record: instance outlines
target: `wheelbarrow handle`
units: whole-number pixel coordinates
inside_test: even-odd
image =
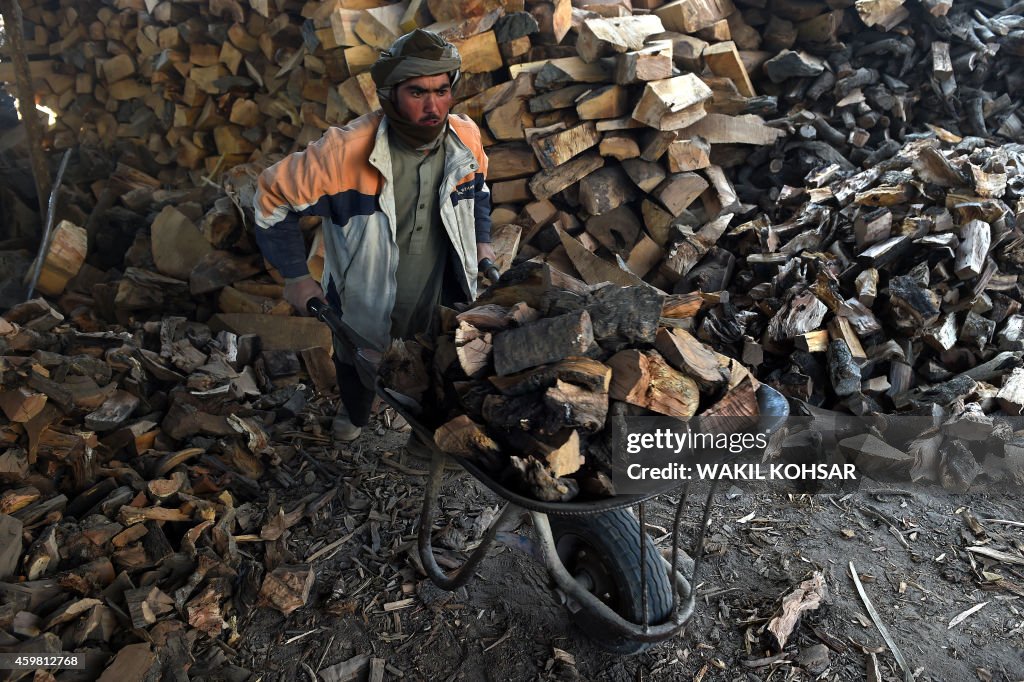
[[[479,264],[479,270],[492,284],[497,282],[500,277],[500,272],[492,260],[488,258],[483,258]]]
[[[326,301],[313,297],[306,302],[306,308],[310,313],[329,327],[335,339],[339,341],[348,353],[352,362],[355,366],[361,383],[370,391],[376,391],[376,378],[377,370],[382,358],[380,352],[374,349],[371,344],[355,332],[348,324],[344,322],[340,313]]]
[[[319,298],[313,297],[306,302],[306,308],[308,312],[321,321],[328,325],[334,333],[341,334],[340,315],[325,301]]]

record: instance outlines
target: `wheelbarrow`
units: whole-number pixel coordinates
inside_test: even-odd
[[[467,584],[496,541],[523,552],[543,565],[575,624],[602,649],[620,655],[636,654],[677,634],[693,614],[704,539],[716,490],[716,481],[712,481],[703,506],[703,516],[690,552],[681,551],[679,530],[689,493],[689,483],[669,480],[651,492],[583,501],[546,502],[527,497],[508,487],[469,459],[448,455],[434,445],[433,431],[419,422],[407,400],[376,382],[376,393],[410,424],[432,451],[418,534],[418,550],[421,563],[432,583],[450,592]],[[451,459],[506,502],[466,561],[452,574],[445,573],[434,558],[431,535],[446,463]],[[679,491],[672,529],[671,560],[665,560],[645,530],[645,502],[656,496]],[[790,412],[785,397],[763,384],[757,393],[762,431],[774,432]],[[526,514],[531,520],[536,538],[514,532]],[[318,304],[315,311],[339,336],[337,326]]]
[[[689,491],[687,482],[670,481],[652,492],[577,502],[545,502],[526,497],[504,485],[470,459],[450,456],[433,445],[433,431],[419,423],[404,401],[378,383],[378,394],[430,445],[431,458],[418,535],[418,551],[424,569],[435,586],[450,591],[467,584],[496,541],[521,551],[545,566],[555,589],[560,593],[574,623],[602,649],[622,656],[638,653],[677,634],[693,614],[703,541],[717,484],[713,480],[704,503],[702,520],[689,556],[679,548],[679,530]],[[431,536],[445,465],[451,459],[506,502],[485,533],[480,543],[453,575],[446,574],[438,565],[432,551]],[[680,490],[672,530],[671,561],[664,559],[645,531],[645,502],[651,498]],[[775,431],[788,414],[788,403],[780,393],[762,384],[757,395],[761,417],[760,430]],[[530,517],[536,538],[512,532],[525,514]]]

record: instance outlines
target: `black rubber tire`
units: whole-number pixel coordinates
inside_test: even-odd
[[[627,621],[639,624],[643,622],[643,612],[639,538],[640,530],[639,522],[629,509],[621,509],[594,515],[549,517],[556,550],[571,575],[587,574],[599,598]],[[648,624],[655,625],[665,622],[671,614],[673,606],[671,585],[659,553],[649,536],[645,534],[648,607]],[[589,615],[585,608],[572,615],[577,626],[602,649],[620,655],[630,655],[642,652],[652,645],[618,635]]]

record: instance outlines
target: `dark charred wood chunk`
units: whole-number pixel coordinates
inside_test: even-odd
[[[838,444],[839,450],[855,463],[858,469],[875,478],[888,478],[903,479],[908,475],[914,459],[906,453],[892,446],[876,436],[869,434],[860,434],[843,439]]]
[[[686,274],[674,288],[674,293],[688,293],[692,291],[700,291],[709,292],[724,291],[729,285],[732,279],[736,263],[736,257],[729,251],[716,246],[711,248],[703,260]]]
[[[120,427],[129,419],[140,403],[139,398],[126,391],[119,390],[115,392],[95,411],[86,416],[84,423],[87,428],[100,432],[107,431]]]
[[[528,368],[559,361],[571,356],[586,355],[594,343],[594,331],[589,313],[583,310],[579,313],[571,313],[538,321],[520,328],[508,330],[497,334],[493,337],[494,365],[498,376],[504,376]]]
[[[154,566],[158,566],[163,560],[172,555],[175,551],[165,534],[162,527],[156,521],[147,521],[145,525],[147,532],[142,538],[142,545],[149,560]]]
[[[194,296],[214,292],[234,283],[251,277],[263,271],[262,258],[251,256],[241,257],[226,251],[214,251],[205,255],[199,263],[192,270],[189,277],[189,285],[190,291]]]
[[[539,30],[537,21],[529,12],[513,12],[500,17],[495,24],[494,28],[496,41],[500,44],[508,43],[516,39],[534,34]]]
[[[930,359],[918,368],[918,374],[926,381],[932,383],[937,383],[947,381],[955,375],[949,369],[933,359]]]
[[[764,42],[763,45],[764,49],[772,51],[780,51],[792,48],[797,39],[798,34],[795,25],[791,22],[772,14],[769,19],[767,26],[763,29],[762,33]]]
[[[965,398],[977,389],[977,382],[968,376],[961,374],[944,383],[913,389],[902,396],[894,396],[894,401],[899,406],[909,404],[918,405],[932,403],[942,406],[950,405],[956,400]]]
[[[0,580],[8,580],[14,576],[22,553],[23,542],[22,537],[23,524],[21,520],[4,514],[0,514],[0,553]]]
[[[462,381],[452,383],[452,390],[456,396],[458,405],[466,414],[476,417],[482,416],[484,404],[488,396],[494,395],[494,391],[491,387],[484,383],[473,381]],[[437,396],[441,399],[445,396]]]
[[[898,235],[872,245],[858,255],[858,259],[870,267],[881,268],[891,265],[906,253],[912,246],[912,241],[906,235]]]
[[[824,64],[822,60],[810,56],[805,53],[784,50],[764,64],[764,70],[773,83],[782,83],[793,78],[802,78],[819,76],[824,70]]]
[[[834,339],[829,344],[827,353],[829,374],[834,391],[840,396],[848,396],[860,391],[861,385],[861,374],[860,369],[855,363],[850,349],[845,340],[841,339]]]
[[[938,295],[927,287],[927,282],[923,286],[919,279],[911,275],[903,275],[891,278],[889,285],[890,299],[893,305],[903,311],[919,326],[928,327],[937,321],[941,311],[940,305],[941,301]]]
[[[990,342],[995,332],[996,323],[973,311],[969,311],[960,332],[959,340],[967,347],[982,352]]]
[[[595,360],[588,358],[573,357],[556,363],[536,368],[519,374],[491,377],[490,382],[503,394],[509,396],[517,396],[539,390],[550,388],[560,381],[572,383],[592,391],[608,391],[611,375],[611,371],[609,367]]]
[[[966,493],[973,482],[983,471],[973,452],[959,439],[945,439],[940,449],[942,455],[941,474],[941,482],[945,488],[957,493]]]
[[[552,421],[542,401],[543,393],[537,392],[515,396],[489,395],[483,400],[481,416],[490,425],[500,429],[509,430],[518,429],[550,434],[558,430],[557,426],[552,430]]]
[[[616,286],[606,286],[596,291],[586,309],[589,314],[593,329],[594,338],[604,350],[613,352],[626,347],[649,345],[654,343],[664,302],[664,296],[651,287],[643,286],[620,287]]]
[[[541,308],[545,293],[550,289],[551,280],[548,268],[545,264],[531,261],[527,261],[512,268],[501,275],[501,287],[492,287],[483,292],[476,302],[477,305],[492,304],[511,306],[521,302],[535,309]]]

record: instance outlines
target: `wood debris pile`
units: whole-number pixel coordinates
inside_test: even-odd
[[[286,614],[304,605],[314,580],[313,569],[291,555],[287,530],[331,502],[338,490],[312,493],[287,510],[266,499],[260,479],[273,478],[285,487],[316,481],[310,458],[289,434],[324,442],[315,405],[307,406],[306,374],[296,352],[261,349],[256,336],[213,331],[206,325],[171,316],[127,331],[79,332],[41,298],[10,309],[0,320],[0,558],[0,651],[34,653],[73,651],[83,653],[94,680],[107,665],[137,680],[156,670],[215,670],[231,658],[211,640],[238,641],[238,620],[256,606],[273,607]],[[319,347],[302,354],[308,364],[329,362],[327,351]]]
[[[670,293],[727,288],[720,276],[732,267],[731,255],[716,247],[725,214],[748,219],[754,209],[789,205],[807,173],[837,166],[836,178],[889,158],[929,125],[946,140],[963,131],[1019,138],[1020,72],[1012,68],[1022,47],[1016,14],[970,3],[830,2],[691,0],[620,2],[510,2],[483,0],[451,7],[439,1],[296,3],[293,12],[272,3],[148,3],[117,8],[91,3],[25,7],[38,98],[60,114],[52,143],[56,150],[73,143],[117,149],[119,164],[78,162],[66,228],[58,231],[59,270],[74,275],[82,259],[110,274],[87,270],[92,321],[119,321],[170,306],[185,315],[261,315],[260,324],[276,327],[291,311],[255,253],[250,231],[253,177],[262,167],[376,104],[368,70],[382,46],[416,25],[430,26],[457,43],[465,60],[457,110],[479,122],[487,146],[499,267],[538,258],[591,284],[646,282]],[[314,220],[308,230],[310,271],[322,272],[322,237]],[[200,190],[164,189],[183,180],[181,169],[191,170]],[[217,194],[204,175],[222,175],[223,194]],[[0,80],[10,80],[11,64],[0,65]]]
[[[1024,109],[1020,95],[1024,75],[1017,66],[1024,51],[1024,21],[1019,4],[930,1],[919,3],[862,0],[843,8],[829,9],[815,3],[770,2],[765,10],[768,22],[762,33],[764,50],[784,48],[762,64],[760,85],[778,97],[779,118],[771,124],[782,124],[790,135],[780,149],[753,154],[735,180],[741,197],[753,203],[773,202],[784,185],[800,185],[804,174],[822,165],[837,164],[845,170],[868,168],[897,154],[905,143],[921,133],[969,135],[1020,142],[1024,137]]]
[[[748,76],[726,26],[726,16],[753,34],[729,0],[674,2],[652,14],[630,15],[629,4],[484,0],[454,5],[440,0],[279,3],[226,1],[210,3],[123,3],[114,7],[101,2],[24,3],[31,80],[38,100],[57,114],[57,122],[47,137],[55,150],[81,145],[115,149],[137,146],[162,169],[161,180],[177,183],[194,170],[193,179],[308,144],[328,128],[379,107],[368,67],[398,35],[419,26],[434,29],[458,45],[464,61],[460,96],[474,99],[475,112],[494,141],[523,140],[523,129],[560,123],[592,122],[576,136],[595,139],[635,125],[628,116],[636,110],[639,120],[661,130],[684,128],[702,117],[715,88],[729,101],[753,95]],[[755,119],[739,118],[734,132],[720,122],[711,124],[720,135],[753,137],[769,142],[780,135]],[[533,75],[511,90],[504,86],[522,74],[537,74],[540,91],[563,90],[553,100],[527,108]],[[605,145],[618,156],[633,147],[631,136],[613,134]],[[0,82],[14,83],[14,65],[6,60],[0,66]],[[698,78],[707,47],[710,85]],[[627,52],[611,64],[598,59]],[[645,45],[653,34],[662,34],[658,41]],[[715,46],[695,36],[704,32]],[[739,80],[740,95],[730,79]]]
[[[903,414],[934,417],[942,426],[938,440],[913,444],[914,456],[902,455],[902,473],[937,481],[961,490],[984,471],[996,479],[1024,474],[1016,440],[1023,425],[1013,420],[1024,412],[1024,319],[1020,278],[1024,261],[1024,148],[1017,144],[991,148],[978,138],[967,138],[955,144],[926,139],[910,143],[896,156],[857,174],[845,174],[834,165],[809,174],[806,187],[791,190],[775,221],[764,215],[728,231],[729,251],[741,255],[728,304],[693,322],[698,334],[721,352],[744,358],[762,380],[794,399],[856,415]],[[1007,447],[987,448],[996,458],[973,457],[964,442],[994,441]]]
[[[957,133],[1021,138],[1021,73],[1014,65],[1024,53],[1024,24],[1009,0],[994,3],[882,0],[826,2],[785,0],[639,0],[635,2],[482,0],[455,5],[439,0],[349,0],[272,3],[260,0],[201,3],[139,2],[118,4],[24,2],[30,73],[37,100],[58,114],[48,139],[53,150],[82,146],[122,151],[131,148],[150,162],[146,170],[164,182],[180,184],[190,172],[193,180],[305,146],[327,128],[372,110],[379,104],[368,70],[380,51],[402,33],[418,26],[432,28],[456,43],[464,58],[461,110],[476,119],[509,166],[497,176],[496,200],[513,208],[545,199],[595,171],[591,184],[623,178],[623,170],[647,192],[671,174],[703,172],[688,178],[683,198],[713,188],[704,203],[733,198],[716,169],[743,166],[734,180],[741,201],[758,202],[764,193],[821,161],[859,165],[892,156],[906,136],[936,124]],[[674,214],[685,208],[678,186],[664,185],[654,201]],[[525,182],[527,174],[552,169],[576,156],[576,162],[556,180]],[[0,82],[15,82],[9,47],[0,46]],[[751,154],[751,145],[770,145],[785,134],[792,136],[783,149]],[[658,161],[667,157],[656,183],[645,166],[623,160]],[[636,191],[628,180],[615,191]]]
[[[655,414],[685,419],[695,415],[733,420],[737,429],[755,428],[759,412],[756,394],[759,383],[738,361],[716,353],[681,327],[681,321],[715,296],[666,296],[649,286],[588,285],[540,263],[525,263],[508,272],[472,306],[462,312],[446,311],[443,334],[435,339],[395,342],[380,370],[385,386],[420,405],[422,423],[435,428],[434,443],[447,453],[469,459],[507,486],[544,501],[564,501],[612,495],[610,414]]]
[[[307,464],[300,450],[277,444],[297,427],[319,434],[317,420],[303,417],[298,376],[323,393],[334,388],[327,328],[292,314],[251,240],[252,179],[262,166],[377,105],[368,70],[381,48],[412,26],[433,26],[457,43],[465,61],[458,109],[480,123],[490,157],[496,244],[506,276],[470,309],[447,315],[443,337],[402,344],[389,361],[417,369],[391,387],[432,407],[440,447],[508,471],[508,481],[542,500],[610,493],[605,424],[618,403],[677,417],[697,413],[752,416],[758,380],[813,406],[862,414],[908,411],[935,417],[943,427],[906,448],[907,474],[962,489],[1000,467],[1010,479],[1024,470],[1013,424],[1001,420],[1024,410],[1024,316],[1019,278],[1024,266],[1024,180],[1020,147],[993,141],[1021,141],[1024,36],[1019,3],[875,0],[637,0],[626,2],[375,2],[23,2],[36,96],[59,115],[48,144],[56,150],[82,145],[61,195],[60,218],[38,289],[57,305],[33,299],[0,319],[0,484],[0,645],[35,652],[90,648],[125,651],[121,667],[144,672],[154,661],[148,644],[122,648],[113,626],[146,630],[154,645],[188,652],[201,635],[232,632],[232,614],[259,598],[285,611],[304,601],[313,574],[287,557],[286,528],[325,502],[320,496],[293,510],[263,514],[225,491],[255,500],[262,475],[294,480]],[[983,434],[1005,443],[1001,457],[979,459],[966,444]],[[319,274],[319,233],[309,223],[310,270]],[[239,553],[238,543],[264,548],[262,565]],[[115,162],[90,157],[88,148],[114,150]],[[15,80],[5,53],[0,82]]]

